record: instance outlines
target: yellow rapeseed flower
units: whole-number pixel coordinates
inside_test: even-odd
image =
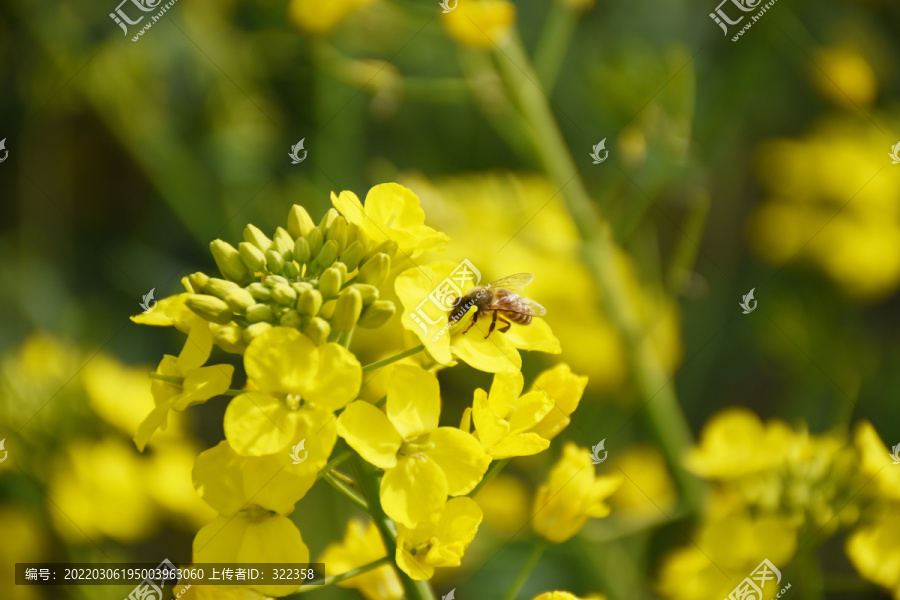
[[[569,366],[563,362],[551,368],[541,372],[533,382],[530,390],[543,392],[552,400],[554,407],[530,430],[548,440],[555,438],[570,422],[570,416],[577,408],[588,382],[588,377],[574,374]]]
[[[387,556],[387,551],[378,529],[371,520],[366,526],[361,521],[354,519],[348,522],[343,541],[330,544],[325,550],[319,561],[324,564],[326,576],[338,575],[370,563]],[[340,587],[355,588],[368,600],[400,600],[405,594],[398,576],[393,567],[387,564],[337,583]]]
[[[361,7],[369,4],[373,0],[331,0],[324,2],[317,0],[291,0],[289,8],[289,14],[293,23],[302,31],[312,34],[323,34],[330,31],[343,21],[347,17]]]
[[[569,442],[564,446],[563,454],[551,471],[547,482],[539,487],[536,494],[533,509],[533,526],[535,531],[544,538],[553,543],[562,543],[577,534],[589,517],[598,518],[607,516],[611,511],[605,500],[621,486],[622,478],[618,476],[597,476],[588,450]]]
[[[533,600],[605,600],[605,596],[597,594],[590,595],[582,599],[568,592],[562,591],[552,591],[543,593],[535,597]]]
[[[249,379],[258,391],[249,391],[234,398],[225,411],[224,428],[226,439],[237,454],[244,456],[262,456],[286,452],[289,445],[305,438],[310,443],[333,419],[333,412],[343,407],[355,397],[359,390],[362,378],[361,366],[355,356],[342,346],[330,342],[317,347],[311,340],[295,329],[286,327],[271,327],[252,340],[244,354],[244,365]],[[325,459],[332,450],[328,446]],[[325,444],[319,444],[324,453]]]
[[[900,597],[900,550],[897,546],[896,541],[900,535],[900,505],[892,502],[880,504],[870,517],[869,523],[855,530],[847,539],[845,550],[850,561],[862,577],[892,591],[895,599]]]
[[[458,4],[453,11],[442,14],[443,23],[448,33],[458,42],[466,46],[486,50],[493,49],[495,45],[500,46],[504,45],[515,24],[516,16],[516,8],[514,4],[506,0],[458,0]]]
[[[481,479],[491,461],[474,436],[453,427],[439,427],[440,391],[437,377],[418,367],[400,364],[394,368],[388,387],[385,413],[367,402],[359,401],[350,404],[339,416],[337,428],[339,435],[368,462],[386,471],[381,482],[380,496],[383,509],[392,519],[409,527],[434,518],[445,504],[447,495],[458,496],[470,492]]]
[[[467,497],[450,499],[444,506],[437,519],[423,521],[412,529],[398,522],[398,531],[396,561],[398,566],[411,578],[418,581],[431,579],[436,567],[458,567],[465,551],[477,532],[478,527],[482,519],[482,511],[474,500]]]
[[[130,320],[136,323],[144,325],[163,327],[173,326],[181,332],[186,333],[190,331],[191,326],[198,317],[187,307],[185,303],[190,294],[184,293],[160,299],[150,312],[131,316]]]
[[[483,511],[485,524],[510,537],[520,531],[527,522],[530,512],[531,493],[524,483],[515,477],[501,472],[490,481],[480,488],[478,492],[473,497]]]
[[[838,105],[850,109],[857,109],[871,104],[877,92],[877,82],[874,72],[866,59],[853,47],[829,47],[819,51],[811,71],[815,82],[821,94]]]

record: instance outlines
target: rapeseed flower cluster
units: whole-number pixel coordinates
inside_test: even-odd
[[[493,333],[469,314],[437,336],[409,318],[454,267],[446,261],[427,261],[423,257],[447,245],[448,236],[427,226],[417,195],[397,183],[372,187],[363,203],[350,191],[331,195],[333,207],[317,225],[301,206],[291,208],[286,229],[279,227],[271,238],[250,224],[237,248],[220,239],[210,245],[222,278],[195,273],[182,281],[187,292],[161,300],[156,311],[133,318],[148,325],[173,325],[188,335],[180,355],[164,357],[152,378],[153,409],[139,427],[135,442],[142,449],[156,431],[166,429],[168,416],[221,395],[232,396],[224,413],[224,440],[196,457],[192,481],[199,496],[219,514],[194,537],[193,557],[196,562],[310,562],[310,551],[290,514],[317,481],[323,479],[369,513],[370,522],[350,521],[343,540],[331,544],[320,558],[331,577],[364,568],[338,584],[356,588],[369,600],[391,600],[407,596],[439,568],[459,567],[485,515],[474,493],[495,461],[540,453],[568,425],[588,382],[563,363],[542,372],[525,391],[520,350],[561,353],[560,344],[542,318]],[[603,501],[619,486],[617,480],[595,476],[587,450],[570,445],[538,494],[536,531],[556,543],[574,536],[587,518],[605,516],[610,511]],[[495,376],[489,391],[477,389],[460,425],[441,424],[442,400],[437,371],[457,365],[456,358]],[[364,367],[354,351],[353,334],[359,327],[379,330],[385,337],[422,343]],[[232,365],[208,364],[215,344],[225,351],[242,354],[246,383],[241,390],[231,389]],[[378,368],[388,372],[382,400],[362,400],[363,373]],[[299,589],[293,585],[248,585],[255,595],[284,596]],[[354,467],[352,477],[337,470],[346,460]],[[394,319],[395,302],[395,298],[406,314]],[[432,317],[448,324],[447,311]]]

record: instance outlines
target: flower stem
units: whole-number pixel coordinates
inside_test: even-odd
[[[358,507],[367,512],[371,511],[366,501],[354,490],[350,486],[339,479],[329,472],[325,472],[323,479]]]
[[[551,94],[556,82],[558,74],[564,60],[578,21],[578,17],[574,10],[552,3],[549,8],[542,32],[535,52],[534,65],[535,70],[547,94]]]
[[[515,600],[516,596],[530,575],[533,569],[540,559],[547,545],[543,539],[538,538],[527,561],[523,566],[503,600]]]
[[[413,355],[425,349],[423,343],[418,346],[414,347],[392,356],[369,364],[362,367],[362,371],[365,372],[388,365]]]
[[[375,569],[391,562],[391,558],[386,556],[379,559],[341,574],[323,578],[319,583],[314,586],[308,586],[303,588],[295,594],[284,597],[286,598],[294,598],[300,594],[316,590],[322,587],[335,584],[337,583]]]
[[[350,458],[351,454],[348,450],[339,454],[325,465],[320,471],[317,476],[317,480],[323,477],[332,470]]]
[[[350,461],[354,476],[366,501],[370,508],[369,513],[372,517],[384,541],[388,556],[395,557],[397,549],[397,534],[395,525],[386,515],[381,507],[377,478],[373,469],[360,456],[353,452]],[[398,567],[397,572],[405,591],[405,600],[435,600],[434,594],[427,581],[415,581]]]
[[[491,481],[506,465],[511,460],[508,458],[493,462],[487,472],[482,478],[482,479],[468,495],[470,497],[474,497],[478,492],[481,489]]]

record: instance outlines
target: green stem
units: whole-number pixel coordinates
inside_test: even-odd
[[[335,468],[350,458],[351,454],[349,451],[346,451],[341,453],[327,463],[317,475],[317,480],[322,478],[328,473]]]
[[[516,102],[524,118],[532,127],[534,148],[546,172],[557,188],[561,190],[569,213],[583,241],[585,261],[597,284],[607,313],[625,344],[628,362],[652,427],[666,456],[669,465],[676,477],[686,505],[694,512],[698,509],[702,490],[700,481],[686,471],[681,462],[682,455],[693,442],[692,434],[675,396],[670,379],[646,333],[632,298],[628,294],[616,257],[618,251],[610,226],[599,216],[579,174],[578,170],[553,116],[547,98],[538,86],[538,78],[530,64],[519,36],[515,34],[495,56],[500,74],[511,96]]]
[[[357,506],[368,513],[370,510],[366,501],[354,490],[348,485],[329,472],[325,472],[323,479]]]
[[[179,386],[183,386],[184,379],[183,377],[169,376],[159,374],[155,372],[150,372],[150,378]],[[229,389],[222,393],[222,395],[235,396],[245,393],[245,390]]]
[[[534,65],[535,71],[546,93],[551,95],[568,48],[577,25],[578,17],[574,11],[554,3],[550,6],[540,38],[534,56]]]
[[[391,562],[390,557],[386,556],[377,560],[338,575],[326,577],[319,583],[314,586],[309,586],[302,588],[296,593],[283,598],[295,598],[301,594],[319,589],[325,586],[329,586],[364,573],[375,569]]]
[[[353,451],[350,461],[354,476],[366,501],[371,509],[370,513],[384,541],[388,556],[395,557],[397,550],[397,533],[395,525],[385,514],[380,504],[379,485],[374,469]],[[427,581],[415,581],[398,567],[397,572],[405,591],[405,600],[435,600],[434,594]]]
[[[468,495],[469,497],[473,497],[498,474],[506,465],[511,460],[508,458],[493,462],[487,472],[482,478],[482,479]]]
[[[515,600],[516,596],[523,586],[541,557],[546,548],[546,542],[542,539],[538,539],[527,561],[523,566],[503,600]]]
[[[362,371],[366,372],[371,370],[380,368],[398,361],[424,350],[425,347],[422,343],[421,345],[414,347],[392,356],[369,364],[362,367]]]

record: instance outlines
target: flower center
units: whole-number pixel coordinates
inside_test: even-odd
[[[406,440],[402,443],[399,453],[400,455],[408,457],[425,454],[424,453],[434,449],[435,445],[433,442],[428,441],[429,435],[430,434],[426,433]]]

